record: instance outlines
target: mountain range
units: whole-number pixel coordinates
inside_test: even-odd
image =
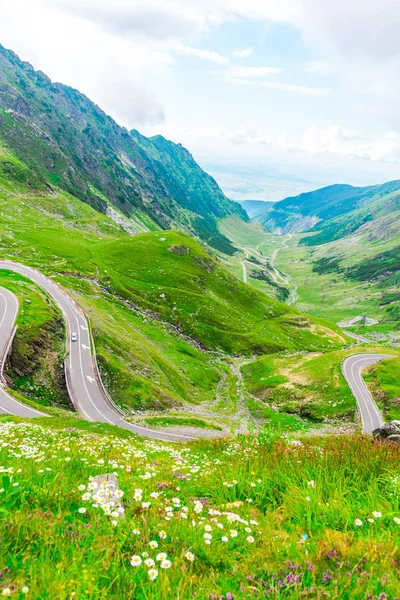
[[[161,228],[179,227],[195,234],[213,248],[229,254],[235,251],[229,240],[218,231],[217,220],[229,215],[236,215],[244,220],[248,219],[246,212],[235,202],[229,200],[223,193],[214,179],[203,171],[186,149],[159,136],[147,139],[137,131],[130,131],[120,126],[82,93],[70,87],[51,81],[44,73],[37,71],[28,63],[21,61],[16,54],[0,45],[0,143],[11,149],[46,185],[63,189],[102,212],[117,219],[128,230],[146,231]]]

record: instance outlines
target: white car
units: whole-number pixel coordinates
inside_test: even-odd
[[[76,342],[78,338],[77,339],[77,334],[74,332],[72,332],[71,336],[71,340],[72,342]]]

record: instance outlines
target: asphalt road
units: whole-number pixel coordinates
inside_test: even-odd
[[[0,261],[0,269],[5,269],[19,273],[32,280],[50,295],[63,312],[67,327],[67,348],[68,352],[66,367],[68,389],[71,400],[75,407],[87,420],[109,423],[129,430],[137,434],[165,441],[187,441],[195,438],[187,436],[159,431],[134,425],[125,421],[119,409],[115,407],[105,391],[100,379],[92,352],[88,323],[84,313],[77,305],[59,286],[36,270],[10,261]],[[383,420],[361,375],[364,368],[392,356],[381,354],[360,354],[346,358],[342,366],[342,371],[357,401],[365,434],[369,433],[383,424]],[[9,291],[0,287],[0,366],[7,350],[18,312],[18,299]],[[0,384],[0,413],[8,413],[23,417],[32,417],[47,416],[46,414],[21,403],[5,391],[4,385]],[[71,341],[71,332],[76,333],[78,339],[74,342]]]
[[[373,430],[381,426],[384,422],[383,418],[374,401],[362,377],[362,371],[368,366],[379,362],[388,358],[395,358],[391,355],[377,354],[357,354],[349,357],[345,359],[342,365],[342,372],[351,390],[357,401],[362,423],[364,433],[372,433]]]
[[[18,311],[18,300],[11,292],[3,288],[0,288],[0,359],[1,361],[7,349],[14,326],[14,324]],[[0,414],[11,414],[18,415],[22,417],[35,417],[46,416],[45,414],[21,403],[10,395],[7,392],[0,383]]]
[[[107,423],[127,429],[137,434],[165,441],[187,441],[195,438],[187,436],[159,431],[134,425],[124,420],[121,413],[108,397],[99,378],[91,348],[90,335],[87,320],[83,312],[77,305],[59,286],[39,272],[29,267],[9,261],[0,261],[0,269],[5,269],[19,273],[32,280],[51,296],[55,302],[63,312],[67,327],[67,347],[68,355],[66,361],[67,384],[70,397],[74,406],[87,420]],[[18,310],[18,301],[12,293],[0,287],[0,361],[4,354],[14,325]],[[20,403],[11,397],[1,385],[0,390],[0,412],[12,414],[23,417],[30,417],[47,416],[42,413]],[[77,341],[71,342],[71,332],[77,333]]]

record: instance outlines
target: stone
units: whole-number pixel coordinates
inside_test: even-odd
[[[114,512],[119,513],[119,518],[124,518],[125,514],[125,509],[122,503],[122,496],[123,494],[118,484],[117,476],[113,473],[109,474],[104,474],[96,476],[91,479],[91,482],[96,484],[96,489],[94,492],[95,495],[100,489],[109,490],[109,495],[104,496],[112,506],[111,511]],[[121,497],[117,495],[121,493]]]
[[[386,423],[372,432],[373,437],[376,439],[386,439],[394,435],[400,435],[400,429],[398,425],[397,426],[398,421],[396,422]]]

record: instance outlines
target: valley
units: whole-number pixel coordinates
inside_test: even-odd
[[[16,599],[61,600],[135,600],[288,598],[395,600],[398,587],[399,469],[400,410],[399,253],[400,181],[365,187],[334,185],[272,203],[249,200],[240,204],[228,198],[182,144],[121,126],[80,91],[54,81],[0,45],[0,594]],[[209,51],[179,45],[182,52],[229,66],[231,59]],[[251,50],[232,51],[232,57],[250,58]]]

